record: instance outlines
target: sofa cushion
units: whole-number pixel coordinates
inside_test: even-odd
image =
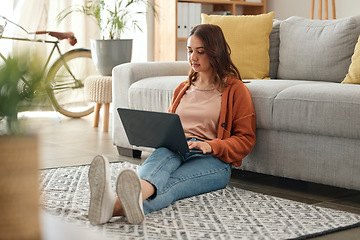
[[[168,110],[173,94],[174,89],[182,82],[187,80],[187,76],[160,76],[158,77],[145,78],[134,83],[130,86],[128,94],[129,106],[130,108],[134,109],[165,112]]]
[[[316,84],[307,84],[293,86],[283,90],[276,97],[274,101],[273,114],[273,121],[276,130],[311,134],[329,136],[349,138],[360,138],[360,85],[356,85],[332,83],[318,83]]]
[[[297,17],[291,17],[281,22],[280,31],[279,65],[277,77],[284,79],[294,79],[313,80],[337,82],[341,82],[344,78],[348,70],[356,42],[360,33],[360,23],[359,25],[360,16],[357,16],[334,20],[313,20]]]
[[[359,35],[358,41],[355,47],[354,54],[352,55],[351,62],[348,72],[343,82],[342,83],[356,84],[360,84],[360,37]]]
[[[202,23],[216,24],[216,25],[220,26],[230,47],[232,52],[231,56],[234,63],[238,68],[243,79],[260,79],[268,77],[269,73],[269,36],[272,29],[274,12],[266,14],[247,16],[222,16],[202,14]]]
[[[248,83],[246,85],[250,91],[252,98],[256,115],[256,120],[257,128],[274,129],[273,116],[274,100],[279,93],[284,90],[292,86],[303,84],[308,84],[313,82],[309,81],[305,81],[283,80],[276,80],[270,79],[272,80],[252,80]]]

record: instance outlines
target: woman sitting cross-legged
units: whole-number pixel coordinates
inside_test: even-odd
[[[253,104],[249,90],[241,80],[239,72],[230,58],[230,48],[225,39],[221,28],[215,25],[204,24],[193,27],[187,42],[188,60],[191,66],[188,79],[176,88],[168,112],[179,114],[189,147],[199,149],[203,153],[190,153],[185,156],[165,148],[159,148],[153,151],[139,169],[138,173],[130,169],[125,169],[120,172],[116,184],[116,192],[111,188],[109,163],[104,156],[95,156],[89,171],[90,197],[89,217],[91,224],[95,225],[105,223],[115,216],[126,216],[129,223],[138,224],[144,220],[144,214],[164,208],[177,200],[225,188],[230,179],[232,166],[240,166],[242,160],[252,149],[255,143],[255,116]]]

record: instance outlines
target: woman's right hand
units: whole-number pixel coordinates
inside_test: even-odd
[[[212,148],[211,148],[210,144],[206,143],[208,142],[198,141],[188,141],[188,143],[189,149],[193,149],[193,148],[201,150],[203,154],[211,153],[212,152]]]

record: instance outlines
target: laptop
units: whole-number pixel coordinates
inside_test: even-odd
[[[123,124],[126,134],[131,145],[142,147],[147,147],[154,148],[165,147],[175,152],[180,152],[184,156],[188,153],[202,153],[202,151],[198,149],[189,149],[187,142],[179,116],[177,114],[171,113],[148,111],[123,108],[117,108],[118,113]]]

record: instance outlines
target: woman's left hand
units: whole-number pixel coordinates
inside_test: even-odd
[[[212,148],[211,148],[210,144],[206,143],[208,142],[196,141],[188,141],[188,143],[189,149],[193,149],[193,148],[201,150],[204,153],[202,154],[210,153],[212,152]]]

